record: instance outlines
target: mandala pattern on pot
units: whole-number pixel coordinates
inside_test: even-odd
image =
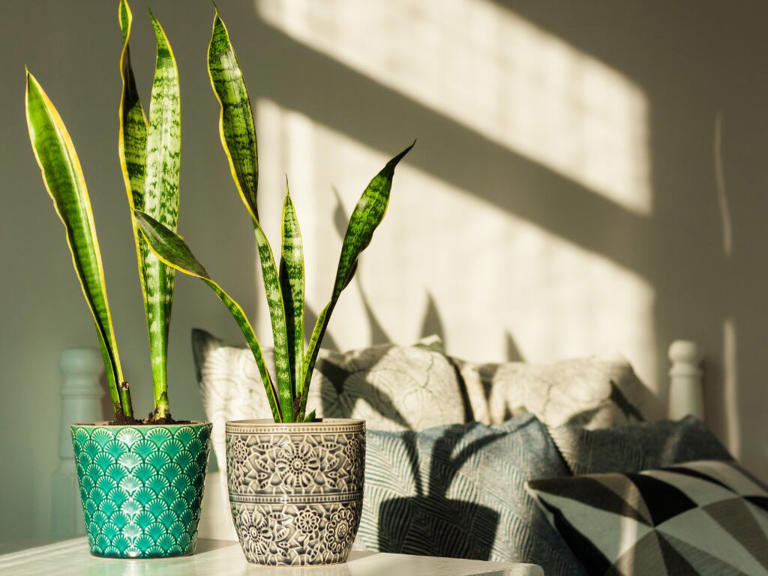
[[[231,502],[231,512],[237,528],[238,537],[247,559],[251,562],[266,565],[298,565],[333,564],[346,561],[357,531],[361,509],[357,501],[342,503],[272,505]]]
[[[283,425],[259,421],[227,424],[227,474],[232,515],[244,553],[250,562],[268,565],[302,565],[338,563],[346,560],[356,535],[362,508],[365,450],[365,426],[363,421],[328,420],[320,423]]]
[[[94,555],[123,558],[165,557],[192,553],[195,547],[209,448],[210,424],[127,426],[73,425],[71,429],[76,467],[90,550]]]

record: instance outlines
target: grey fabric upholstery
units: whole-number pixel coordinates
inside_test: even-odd
[[[433,428],[419,432],[392,432],[368,431],[364,507],[358,538],[367,550],[535,563],[543,566],[548,576],[584,574],[573,556],[525,490],[526,479],[566,475],[567,470],[544,427],[535,417],[529,415],[510,420],[500,426],[486,426],[478,423]]]
[[[594,428],[615,426],[643,420],[643,414],[637,405],[645,389],[625,359],[593,357],[560,361],[550,364],[529,364],[518,362],[499,364],[476,364],[445,356],[440,338],[430,337],[413,346],[381,345],[341,353],[321,349],[310,389],[308,410],[315,409],[318,417],[349,417],[365,419],[370,430],[420,430],[434,426],[472,421],[499,424],[511,417],[533,412],[548,427],[569,423]],[[223,424],[227,420],[271,417],[253,356],[248,348],[228,346],[204,330],[193,330],[192,340],[197,372],[207,416],[213,423],[212,442],[219,466],[223,470],[224,457]],[[273,351],[264,349],[267,365],[273,366]]]
[[[564,426],[550,429],[550,434],[572,473],[576,475],[600,473],[631,473],[646,469],[665,467],[678,463],[695,460],[731,460],[732,456],[701,421],[691,415],[679,421],[658,421],[604,429],[590,430],[577,426]]]

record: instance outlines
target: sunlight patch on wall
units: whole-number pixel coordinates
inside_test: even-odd
[[[527,361],[548,361],[578,355],[621,352],[633,362],[640,376],[653,384],[656,374],[653,322],[654,289],[641,277],[598,254],[592,253],[408,164],[407,159],[397,170],[388,214],[363,257],[356,278],[342,297],[329,328],[334,342],[342,349],[366,346],[378,330],[395,342],[410,343],[425,335],[424,323],[429,316],[428,329],[441,328],[449,353],[479,361],[507,360],[510,336]],[[389,157],[311,119],[262,99],[256,107],[260,138],[260,204],[265,226],[274,246],[279,246],[279,218],[286,172],[304,236],[308,300],[316,312],[324,305],[330,294],[346,220],[366,185]],[[266,309],[259,309],[260,333],[269,333]],[[366,302],[372,306],[374,317],[366,315]]]
[[[547,167],[637,214],[647,215],[652,212],[647,124],[647,101],[642,91],[625,76],[490,0],[385,0],[362,2],[351,0],[255,0],[258,12],[265,21],[287,35],[483,135],[490,140]]]

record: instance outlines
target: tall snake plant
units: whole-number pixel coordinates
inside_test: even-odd
[[[134,210],[141,210],[173,230],[177,226],[180,196],[180,100],[178,71],[171,46],[159,21],[150,13],[157,44],[156,59],[148,123],[140,101],[130,61],[129,39],[132,25],[132,13],[126,0],[120,0],[118,14],[123,42],[120,63],[122,90],[119,111],[119,131],[118,148],[134,233],[140,283],[147,323],[154,388],[154,408],[147,421],[172,422],[168,403],[167,382],[167,353],[169,328],[174,289],[175,270],[166,266],[148,249],[134,217]],[[100,250],[90,200],[81,166],[74,145],[58,112],[35,77],[27,70],[26,79],[26,116],[32,148],[42,173],[45,186],[63,223],[75,270],[96,325],[99,344],[105,366],[109,391],[116,419],[120,423],[135,421],[129,386],[125,380],[120,362],[108,300]]]
[[[273,334],[277,383],[274,382],[266,365],[259,341],[241,306],[213,279],[192,253],[182,238],[153,214],[137,209],[134,216],[150,247],[164,263],[188,275],[199,278],[209,286],[229,310],[243,333],[256,361],[275,422],[300,422],[315,420],[314,411],[305,415],[309,387],[320,345],[337,301],[356,271],[358,257],[369,244],[386,211],[395,168],[411,148],[413,144],[389,161],[367,186],[353,212],[344,238],[331,298],[318,316],[308,346],[304,341],[304,308],[305,288],[302,238],[296,213],[287,186],[282,215],[282,242],[279,267],[261,225],[257,205],[258,167],[256,134],[249,96],[227,29],[217,11],[214,18],[212,36],[208,51],[208,70],[213,90],[220,105],[219,132],[235,185],[252,221],[261,267]]]

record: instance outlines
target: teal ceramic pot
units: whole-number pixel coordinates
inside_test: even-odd
[[[104,423],[74,424],[71,429],[76,467],[90,550],[96,556],[123,558],[151,558],[192,554],[195,548],[209,449],[211,423],[197,423],[166,425],[108,425]]]

